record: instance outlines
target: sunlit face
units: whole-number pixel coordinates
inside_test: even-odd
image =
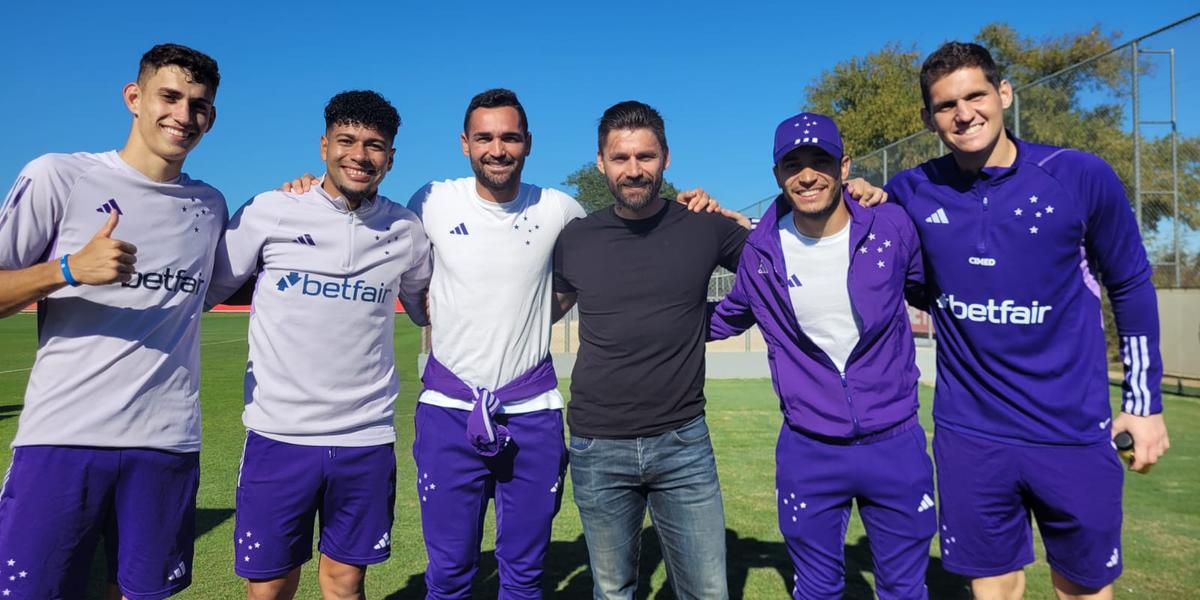
[[[806,145],[797,147],[785,155],[773,168],[777,183],[795,211],[802,217],[815,217],[832,213],[837,207],[841,199],[842,182],[849,175],[850,159],[847,155],[837,159],[819,147]]]
[[[341,196],[355,202],[373,197],[386,174],[393,165],[394,151],[392,141],[374,128],[357,124],[335,124],[327,129],[321,140],[321,156],[326,164],[327,173],[324,186],[331,195]]]
[[[503,193],[512,191],[518,186],[525,161],[531,150],[531,135],[522,129],[519,112],[513,107],[504,106],[493,108],[478,108],[470,113],[467,130],[461,136],[463,153],[469,158],[478,183],[490,191]]]
[[[669,151],[662,147],[653,131],[647,128],[616,130],[608,132],[604,148],[597,156],[597,166],[605,176],[610,190],[617,205],[629,210],[636,211],[646,207],[658,196],[663,182],[663,174],[670,162]]]
[[[1009,107],[1012,101],[1012,91],[1008,81],[1001,81],[999,87],[993,86],[987,79],[982,69],[977,67],[964,67],[938,79],[929,88],[930,106],[922,111],[922,118],[928,128],[937,134],[955,155],[989,155],[1004,132],[1003,110]]]
[[[134,145],[151,153],[169,163],[180,163],[210,129],[215,119],[214,92],[206,85],[194,82],[187,72],[178,66],[166,65],[140,81],[126,85],[123,94],[127,106],[134,116]]]

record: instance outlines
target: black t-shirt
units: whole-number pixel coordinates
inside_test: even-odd
[[[578,293],[580,345],[572,377],[568,422],[572,434],[589,437],[626,438],[649,436],[669,431],[704,413],[704,390],[707,286],[716,265],[734,270],[748,232],[726,217],[708,213],[693,213],[674,201],[669,201],[657,215],[643,220],[624,220],[610,207],[569,223],[559,236],[554,255],[554,288],[556,292]]]

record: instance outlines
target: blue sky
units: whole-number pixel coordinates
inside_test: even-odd
[[[666,119],[673,160],[666,177],[681,187],[703,186],[728,205],[739,208],[774,191],[768,147],[775,123],[801,108],[805,84],[843,59],[872,52],[892,41],[926,54],[947,39],[967,39],[988,22],[1007,21],[1024,35],[1040,37],[1083,31],[1097,23],[1129,40],[1196,11],[1195,3],[1175,0],[1139,4],[1103,0],[1017,1],[1004,3],[792,2],[605,2],[281,3],[6,2],[0,12],[6,31],[0,38],[0,70],[7,88],[0,98],[5,143],[0,144],[0,177],[6,188],[26,162],[45,152],[102,151],[123,145],[130,120],[120,98],[121,87],[134,77],[140,54],[157,42],[174,41],[201,49],[218,59],[222,74],[216,126],[189,158],[185,171],[222,189],[232,207],[298,173],[323,171],[318,152],[324,102],[345,89],[375,89],[389,98],[402,114],[395,166],[381,189],[402,203],[424,182],[471,174],[458,142],[464,108],[472,95],[495,85],[514,89],[527,107],[535,143],[523,179],[545,186],[559,186],[567,174],[595,157],[595,123],[607,105],[634,98],[658,107]],[[1193,132],[1200,117],[1200,52],[1180,53],[1180,117]],[[1185,37],[1196,40],[1200,22],[1192,22]]]

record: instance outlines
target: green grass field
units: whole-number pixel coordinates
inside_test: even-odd
[[[767,380],[710,381],[708,413],[725,497],[731,596],[736,599],[786,598],[792,571],[775,520],[773,447],[781,420],[774,395]],[[1130,598],[1174,599],[1199,597],[1194,588],[1200,577],[1200,473],[1196,459],[1200,456],[1200,401],[1172,396],[1166,400],[1173,445],[1167,459],[1148,476],[1130,475],[1125,483],[1125,576],[1118,581],[1118,595]],[[214,314],[204,316],[202,390],[204,433],[194,583],[179,599],[219,599],[244,597],[241,582],[232,572],[232,537],[235,485],[244,432],[241,422],[241,379],[246,353],[246,315]],[[406,320],[400,319],[395,341],[403,388],[397,409],[399,472],[392,559],[368,572],[368,597],[397,600],[422,598],[425,559],[413,482],[415,475],[410,450],[414,401],[419,385],[415,368],[419,334]],[[0,321],[0,462],[6,465],[36,344],[35,317],[25,314]],[[580,525],[568,488],[562,511],[556,519],[545,582],[548,598],[589,598],[591,583]],[[855,517],[847,534],[847,598],[872,598],[871,558],[861,524]],[[653,534],[645,531],[639,599],[673,597],[665,587],[665,573]],[[943,571],[934,548],[928,579],[932,598],[968,598],[963,580]],[[488,530],[476,588],[478,598],[495,598],[498,580]],[[1029,568],[1028,599],[1053,599],[1048,571],[1038,547],[1039,562]],[[307,569],[299,598],[319,598],[313,568]],[[929,390],[922,390],[922,418],[929,430]]]

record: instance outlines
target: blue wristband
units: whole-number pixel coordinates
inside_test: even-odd
[[[70,255],[69,253],[64,255],[60,258],[59,263],[60,269],[67,283],[73,287],[77,287],[81,284],[73,277],[68,264],[68,258]]]

